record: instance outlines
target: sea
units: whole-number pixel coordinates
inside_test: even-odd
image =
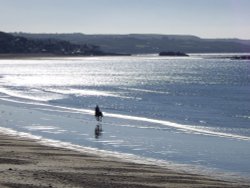
[[[228,58],[220,58],[221,54],[192,54],[188,57],[160,57],[154,54],[144,55],[101,57],[62,57],[19,59],[0,59],[0,131],[3,132],[29,136],[65,147],[73,148],[97,153],[101,155],[107,155],[133,161],[149,163],[197,173],[218,174],[229,177],[250,178],[250,60],[232,60]],[[94,116],[94,109],[98,104],[104,115],[102,122],[97,122]],[[102,127],[102,131],[96,133],[96,127]]]

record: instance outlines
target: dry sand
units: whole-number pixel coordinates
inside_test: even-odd
[[[65,149],[50,147],[38,144],[35,141],[26,139],[13,137],[0,134],[0,187],[17,188],[29,188],[37,187],[41,188],[50,187],[65,187],[69,188],[74,187],[82,187],[86,188],[91,187],[109,187],[107,188],[117,187],[121,188],[126,187],[132,188],[145,187],[179,187],[181,188],[190,187],[250,187],[250,186],[241,182],[232,182],[217,180],[213,178],[204,176],[184,173],[166,169],[151,165],[145,165],[119,161],[119,160],[81,153]]]

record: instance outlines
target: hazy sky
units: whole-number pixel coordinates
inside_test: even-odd
[[[116,34],[139,33],[179,34],[190,34],[199,36],[205,38],[239,38],[250,39],[250,0],[0,0],[0,30],[7,32],[21,31],[26,32],[66,33],[73,32],[79,32],[89,34]]]

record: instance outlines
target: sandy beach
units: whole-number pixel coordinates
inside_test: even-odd
[[[250,0],[213,0],[207,1],[135,0],[96,0],[68,1],[64,0],[22,1],[0,1],[0,21],[1,25],[0,34],[0,188],[250,188],[250,28],[248,24],[250,17]]]
[[[108,187],[191,187],[250,187],[249,185],[239,182],[233,182],[217,180],[214,178],[180,172],[158,167],[158,166],[138,164],[120,161],[114,158],[108,158],[82,153],[61,148],[50,147],[39,144],[32,140],[21,138],[0,134],[0,187],[17,188],[26,187],[24,188],[35,187]]]
[[[39,85],[43,79],[49,77],[38,77],[26,79],[27,75],[33,75],[35,65],[43,67],[42,62],[30,64],[26,62],[17,63],[16,67],[30,67],[30,74],[26,73],[20,78],[13,77],[12,65],[6,62],[6,72],[2,72],[2,93],[0,105],[0,188],[5,187],[13,188],[46,187],[148,187],[227,187],[241,188],[250,187],[250,183],[236,174],[230,174],[230,170],[224,172],[229,172],[229,177],[223,178],[228,175],[205,168],[214,166],[204,165],[205,173],[185,168],[185,170],[176,166],[156,164],[158,158],[149,164],[139,164],[129,158],[125,158],[125,154],[142,157],[152,157],[152,155],[144,156],[139,154],[150,151],[161,146],[162,150],[155,150],[153,154],[162,152],[170,162],[179,157],[181,162],[187,159],[193,161],[198,160],[213,164],[218,160],[218,164],[223,163],[226,167],[230,167],[238,163],[243,172],[248,170],[249,158],[248,149],[249,143],[237,137],[222,138],[220,134],[206,135],[196,135],[176,130],[179,126],[183,128],[190,126],[175,124],[168,122],[173,127],[158,125],[156,119],[142,118],[135,116],[124,116],[124,114],[110,113],[104,111],[105,117],[103,124],[104,128],[103,136],[99,139],[95,137],[94,133],[96,122],[91,110],[79,108],[79,106],[74,106],[74,101],[87,103],[93,96],[88,97],[88,92],[93,90],[78,89],[73,92],[80,91],[84,98],[78,99],[78,94],[72,97],[72,93],[64,93],[73,88],[64,89],[60,92],[60,87],[45,89]],[[48,146],[42,139],[50,139],[59,143],[58,147]],[[64,148],[64,143],[68,143],[67,147],[73,145],[82,148],[77,151]],[[211,150],[211,156],[207,153],[196,158],[192,154],[201,154],[205,151],[204,146]],[[96,91],[102,98],[110,97],[109,93]],[[49,62],[43,69],[46,73],[48,64],[52,66],[54,62]],[[62,65],[55,63],[55,71]],[[50,85],[53,79],[50,78],[46,84]],[[7,129],[16,133],[9,135]],[[23,69],[15,75],[22,75]],[[28,137],[18,137],[26,133]],[[39,137],[40,139],[33,139],[29,136]],[[37,86],[31,81],[38,81]],[[53,98],[45,98],[51,94]],[[64,65],[75,63],[71,61]],[[67,108],[67,102],[72,105]],[[85,148],[92,148],[91,152]],[[177,161],[175,164],[184,164]],[[40,96],[45,96],[42,101]],[[59,82],[55,79],[55,85]],[[135,140],[139,137],[143,140]],[[26,82],[28,86],[22,85]],[[82,61],[78,65],[82,66]],[[110,95],[116,97],[120,95]],[[222,149],[225,153],[220,153]],[[110,152],[108,156],[104,154]],[[144,163],[138,158],[139,162]],[[149,90],[141,90],[144,92]]]

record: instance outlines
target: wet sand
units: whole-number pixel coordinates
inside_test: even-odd
[[[41,145],[32,140],[24,138],[18,138],[11,136],[0,134],[0,187],[17,188],[31,188],[60,187],[86,187],[106,187],[110,188],[115,187],[119,187],[123,188],[128,187],[136,188],[143,187],[178,187],[182,188],[189,187],[221,187],[225,188],[230,187],[250,187],[250,185],[242,182],[234,182],[224,181],[206,176],[190,174],[171,170],[151,165],[138,164],[127,162],[123,162],[117,159],[104,157],[72,151],[67,149],[53,147]]]

